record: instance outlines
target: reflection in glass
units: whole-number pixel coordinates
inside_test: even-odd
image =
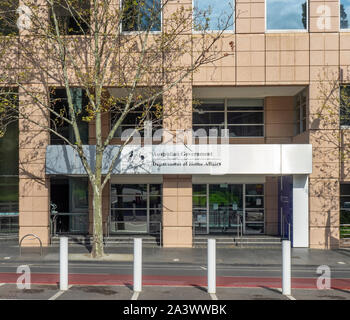
[[[341,0],[340,3],[340,28],[343,29],[348,29],[349,27],[350,8],[350,0]]]
[[[149,0],[141,1],[127,0],[123,0],[123,6],[124,14],[122,24],[122,31],[161,31],[161,0]]]
[[[264,213],[263,211],[253,210],[246,210],[246,214],[245,216],[246,222],[263,222],[264,220]]]
[[[209,30],[213,31],[218,30],[234,30],[234,0],[222,0],[213,2],[212,0],[194,0],[193,4],[194,4],[193,12],[194,18],[194,24],[193,29],[196,31],[205,31]]]
[[[162,215],[162,189],[160,184],[119,184],[121,185],[113,184],[111,186],[111,232],[117,232],[142,233],[149,232],[150,234],[159,233],[160,231]]]
[[[307,30],[307,0],[266,0],[266,24],[267,30]]]

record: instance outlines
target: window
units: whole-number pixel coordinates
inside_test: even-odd
[[[350,0],[341,0],[340,3],[340,29],[349,29],[350,27],[349,23],[350,13]]]
[[[77,177],[56,177],[50,179],[50,196],[51,204],[55,206],[56,213],[51,212],[51,219],[53,223],[53,233],[86,233],[88,229],[88,215],[89,207],[88,186],[88,182],[87,178]]]
[[[19,192],[19,165],[18,167],[19,159],[19,140],[18,121],[15,114],[15,120],[9,123],[4,130],[4,135],[0,139],[0,233],[18,233]],[[18,96],[14,90],[9,91],[3,89],[1,97],[0,108],[7,105],[14,106],[18,105]],[[1,113],[0,115],[0,125],[1,123]],[[12,101],[8,103],[11,99]]]
[[[341,238],[345,238],[350,236],[350,184],[340,184],[340,236]]]
[[[307,0],[266,0],[266,30],[307,30],[308,26],[308,15]]]
[[[262,99],[232,99],[208,100],[210,99],[201,101],[193,106],[193,130],[205,129],[207,136],[209,136],[209,129],[216,129],[219,136],[221,135],[221,129],[229,129],[229,137],[260,137],[264,136],[264,104]]]
[[[71,89],[73,101],[75,107],[78,126],[80,132],[80,136],[83,144],[88,144],[88,122],[83,121],[83,117],[87,115],[86,108],[88,102],[88,98],[83,90],[79,88]],[[55,89],[50,93],[51,104],[56,113],[61,114],[65,117],[69,118],[68,102],[65,89]],[[51,124],[51,128],[66,138],[71,142],[75,141],[75,138],[72,126],[67,123],[53,113],[51,113],[50,119]],[[59,137],[53,133],[51,133],[51,144],[66,144],[66,142]]]
[[[19,210],[19,180],[18,176],[0,176],[0,233],[18,233],[18,224],[19,218],[18,214]],[[16,162],[18,163],[18,158]]]
[[[123,0],[122,5],[123,14],[122,25],[122,31],[128,32],[135,31],[161,31],[161,0]]]
[[[226,31],[234,29],[234,0],[222,0],[218,1],[206,0],[193,0],[193,27],[194,31],[208,31],[206,30],[215,31],[224,30]]]
[[[0,35],[5,35],[18,34],[18,30],[17,23],[18,15],[16,11],[19,6],[19,0],[2,0],[0,3]]]
[[[1,217],[1,213],[12,214],[17,214],[18,212],[18,186],[19,182],[18,175],[17,177],[13,176],[9,177],[10,176],[0,176],[0,215]]]
[[[295,112],[296,134],[299,134],[305,131],[306,131],[306,120],[307,100],[307,92],[308,91],[304,90],[295,96]]]
[[[132,105],[131,108],[132,110],[128,112],[121,125],[120,124],[115,133],[115,137],[121,137],[123,131],[129,129],[137,129],[142,137],[145,134],[143,129],[145,121],[152,121],[152,136],[154,131],[162,127],[162,100],[158,100],[150,105],[143,105],[136,109],[132,109]],[[123,104],[118,104],[115,109],[112,113],[111,120],[111,126],[113,126],[122,114],[124,106]]]
[[[341,85],[340,88],[340,126],[343,127],[349,128],[350,126],[350,85]]]
[[[53,8],[57,18],[59,27],[60,33],[64,35],[83,35],[89,32],[90,14],[90,0],[71,0],[67,6],[67,1],[63,0],[55,0]],[[54,26],[54,22],[53,13],[51,9],[50,15],[51,25]]]
[[[116,232],[143,233],[147,232],[152,233],[160,233],[160,228],[162,209],[162,184],[111,184],[111,232]]]

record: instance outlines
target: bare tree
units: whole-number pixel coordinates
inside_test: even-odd
[[[7,25],[6,33],[1,38],[1,61],[8,71],[1,78],[4,98],[0,105],[0,126],[3,133],[10,122],[18,119],[47,132],[73,148],[78,153],[92,188],[93,200],[93,240],[92,257],[103,257],[102,191],[111,177],[113,167],[119,158],[122,148],[132,140],[133,133],[129,134],[108,166],[107,173],[102,174],[102,161],[104,152],[122,126],[127,116],[138,111],[133,132],[142,130],[145,120],[151,120],[154,126],[159,126],[168,117],[176,115],[179,110],[177,103],[168,104],[165,108],[162,102],[163,95],[169,94],[185,82],[190,82],[194,73],[202,66],[211,64],[233,53],[234,43],[222,34],[232,27],[232,13],[225,14],[217,20],[218,32],[209,32],[210,15],[208,11],[197,12],[193,15],[192,9],[189,5],[174,4],[169,0],[124,0],[121,4],[114,0],[22,0],[19,10],[13,6],[13,1],[0,0],[2,12],[18,11],[16,15],[0,14],[0,26]],[[85,123],[93,126],[95,138],[95,166],[91,167],[83,148],[84,143],[81,126]],[[77,87],[84,96],[87,102],[83,107],[77,108]],[[103,121],[105,116],[113,117],[114,121],[105,135]],[[11,101],[8,88],[18,88],[11,93],[19,96],[19,106]],[[74,134],[71,139],[62,133],[62,126],[69,126]],[[14,47],[18,52],[18,62],[14,64],[10,54]],[[34,105],[45,117],[31,116]],[[111,94],[111,88],[117,88],[120,94]],[[56,94],[63,91],[64,95]]]

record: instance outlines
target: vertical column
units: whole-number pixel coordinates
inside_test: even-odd
[[[19,108],[23,108],[23,113],[28,114],[35,123],[29,121],[24,119],[20,119],[19,124],[19,228],[20,226],[19,235],[20,238],[29,233],[34,233],[40,238],[44,246],[49,244],[50,239],[49,234],[49,179],[45,173],[45,157],[46,147],[49,142],[49,136],[48,132],[42,129],[41,125],[48,125],[48,117],[47,110],[39,107],[41,106],[34,102],[29,95],[21,89],[19,90],[20,104]],[[41,85],[26,85],[26,90],[40,99],[46,99],[45,90]],[[34,246],[38,246],[38,241],[32,241],[26,239],[23,241],[23,245]]]
[[[293,247],[309,247],[309,221],[308,190],[308,175],[294,175],[293,178]]]
[[[163,179],[163,247],[192,247],[192,176],[176,175],[172,176],[164,176]]]

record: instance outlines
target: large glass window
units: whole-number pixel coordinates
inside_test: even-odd
[[[123,16],[122,27],[122,31],[130,32],[131,31],[161,31],[161,0],[142,0],[144,1],[136,0],[123,0],[122,3]]]
[[[220,100],[203,100],[194,104],[193,109],[193,131],[204,130],[209,137],[209,129],[216,129],[219,136],[222,129],[229,129],[229,137],[259,137],[264,136],[264,104],[262,99],[224,99]]]
[[[162,200],[162,188],[160,184],[111,184],[111,220],[110,224],[111,232],[142,233],[159,233],[161,226]]]
[[[88,98],[83,90],[79,88],[72,88],[71,91],[73,100],[73,104],[75,108],[77,121],[81,139],[83,144],[88,144],[88,122],[84,121],[83,117],[87,115],[86,108],[88,104]],[[67,98],[65,89],[57,89],[52,91],[50,97],[52,106],[55,112],[69,119],[70,119]],[[53,113],[52,112],[50,117],[51,123],[51,128],[67,139],[71,142],[75,142],[75,138],[72,126],[66,122],[61,118]],[[51,144],[66,144],[66,142],[62,139],[53,133],[51,133]]]
[[[146,105],[146,104],[134,109],[131,104],[130,111],[126,115],[121,124],[117,129],[115,133],[115,137],[121,137],[123,131],[129,129],[136,129],[142,137],[144,134],[144,122],[149,120],[152,124],[152,135],[155,130],[162,128],[162,101],[160,100],[155,102],[151,105]],[[111,127],[116,123],[121,116],[123,112],[124,106],[123,104],[118,104],[115,109],[112,113],[111,120]]]
[[[19,6],[19,0],[2,0],[0,3],[0,35],[7,35],[18,34],[18,28],[16,22],[17,24],[18,15],[16,11]]]
[[[340,28],[343,29],[349,29],[350,27],[349,21],[350,15],[350,0],[340,0]]]
[[[220,184],[193,184],[193,222],[195,234],[220,233],[235,233],[240,234],[240,229],[242,228],[243,233],[249,234],[254,233],[264,233],[264,184],[232,184],[222,183]]]
[[[83,35],[89,33],[90,15],[90,0],[71,0],[68,2],[64,0],[55,0],[53,8],[58,22],[60,33],[64,35]],[[54,18],[52,9],[50,13],[50,18],[52,27],[54,27]],[[53,31],[55,33],[54,28]]]
[[[87,178],[77,177],[57,177],[51,179],[50,197],[51,201],[51,226],[53,234],[60,233],[86,233],[88,229],[88,182]]]
[[[234,29],[234,0],[222,0],[218,1],[206,0],[193,0],[193,27],[194,31],[218,31],[223,30],[228,31]]]
[[[7,125],[6,128],[0,128],[3,132],[0,136],[0,233],[18,233],[18,218],[19,188],[18,165],[19,161],[18,120],[14,120]],[[2,104],[6,106],[10,104],[12,106],[18,104],[18,95],[9,93],[9,95],[1,95],[0,108]],[[15,99],[16,100],[9,103],[10,99]]]
[[[217,129],[218,133],[225,128],[225,100],[204,100],[193,106],[194,110],[193,111],[193,130],[195,131],[199,129],[204,129],[209,136],[209,129]]]
[[[340,237],[343,238],[349,238],[350,236],[350,184],[340,184]]]
[[[307,0],[266,0],[266,30],[307,30],[308,26],[308,17]]]
[[[264,136],[264,105],[263,100],[259,99],[250,99],[244,100],[236,99],[232,99],[227,101],[227,129],[229,129],[229,133],[230,137],[259,137]]]
[[[0,215],[1,217],[1,213],[12,214],[18,214],[18,193],[19,181],[18,177],[13,177],[0,176]]]

